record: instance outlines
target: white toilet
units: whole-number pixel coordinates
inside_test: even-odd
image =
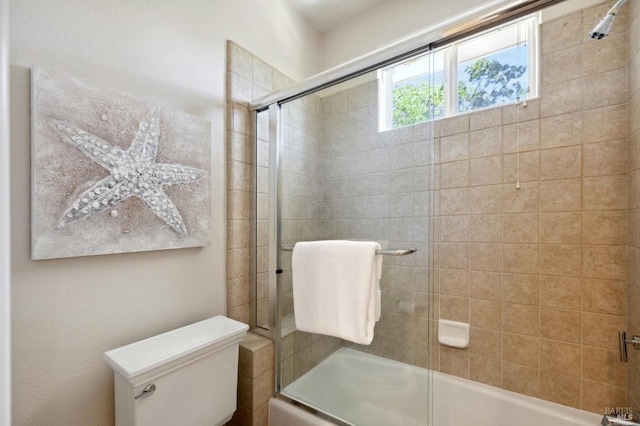
[[[236,408],[237,374],[239,344],[248,329],[247,325],[223,316],[217,316],[106,352],[103,356],[114,371],[115,383],[116,425],[121,426],[197,426],[221,425],[230,420]]]

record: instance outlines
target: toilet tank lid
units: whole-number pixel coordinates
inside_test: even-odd
[[[105,352],[104,357],[109,365],[127,379],[132,378],[158,367],[205,348],[215,351],[232,343],[240,341],[248,329],[248,325],[220,315],[170,331]]]

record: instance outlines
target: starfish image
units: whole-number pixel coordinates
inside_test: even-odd
[[[127,150],[111,145],[106,141],[79,128],[72,123],[51,119],[51,123],[61,134],[63,139],[80,151],[91,160],[108,170],[110,174],[80,194],[70,203],[70,207],[63,213],[58,226],[63,227],[77,221],[86,219],[100,212],[111,209],[131,197],[138,197],[146,207],[179,234],[187,234],[187,229],[177,208],[164,191],[165,187],[176,184],[189,184],[202,179],[207,175],[206,171],[178,164],[156,163],[159,134],[159,110],[154,107],[139,124],[139,129],[133,141]]]

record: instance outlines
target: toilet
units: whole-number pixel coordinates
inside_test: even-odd
[[[239,344],[248,329],[247,325],[220,315],[130,344],[104,353],[104,358],[114,371],[116,426],[159,426],[163,425],[202,426],[222,425],[230,420],[236,409],[237,376]]]

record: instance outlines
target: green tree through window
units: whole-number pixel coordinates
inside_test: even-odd
[[[518,80],[526,73],[526,66],[503,64],[495,60],[490,60],[483,58],[465,67],[464,71],[468,77],[468,83],[459,80],[458,87],[458,112],[464,112],[496,105],[501,103],[512,102],[523,97],[527,93]]]
[[[458,82],[458,112],[464,112],[492,106],[502,103],[515,101],[519,98],[524,98],[527,92],[519,80],[527,71],[526,66],[503,64],[498,61],[482,58],[463,68],[467,78]],[[444,110],[444,83],[433,87],[428,81],[417,85],[413,84],[396,85],[392,90],[393,104],[393,127],[397,128],[426,121],[430,117],[437,118],[443,116]]]
[[[393,88],[393,126],[396,128],[415,124],[426,121],[431,117],[442,117],[444,110],[444,84],[437,86],[433,89],[427,81],[418,85],[411,84],[399,85]]]

